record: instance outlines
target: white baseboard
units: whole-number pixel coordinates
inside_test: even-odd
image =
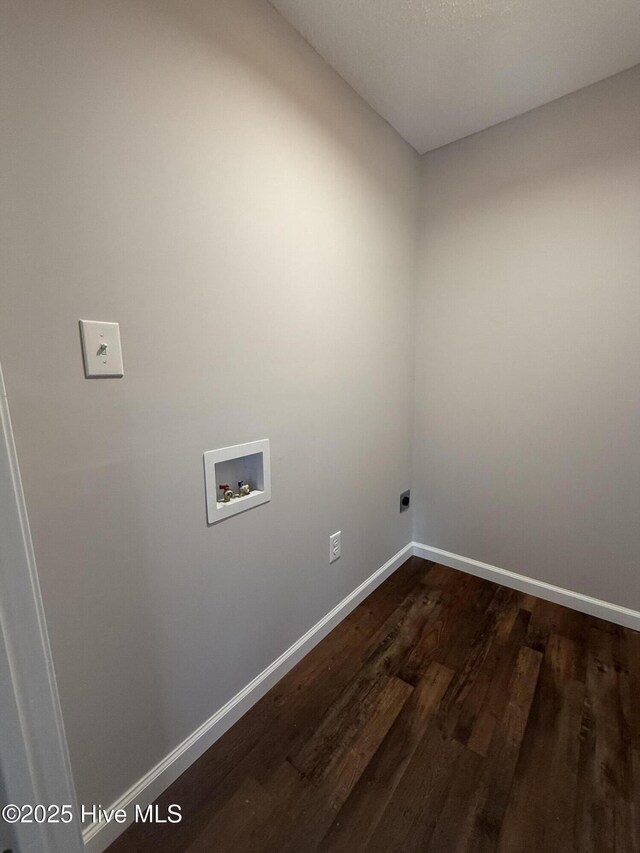
[[[273,662],[117,800],[108,810],[124,809],[129,817],[133,817],[135,806],[145,807],[150,804],[312,649],[321,640],[361,602],[406,560],[413,555],[413,543],[409,543],[369,577]],[[82,831],[86,853],[102,853],[125,829],[128,824],[94,822]]]
[[[493,582],[570,608],[635,630],[640,630],[640,612],[540,581],[469,558],[413,541],[413,555],[480,577]]]

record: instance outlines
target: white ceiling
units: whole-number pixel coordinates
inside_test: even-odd
[[[640,0],[269,0],[346,81],[418,151],[422,153],[485,128],[640,63]]]

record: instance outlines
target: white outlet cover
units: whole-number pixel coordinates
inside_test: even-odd
[[[124,376],[119,326],[118,322],[107,322],[80,320],[80,326],[85,374],[86,378],[118,378]]]
[[[338,531],[330,536],[330,545],[329,564],[333,563],[341,557],[341,531]]]

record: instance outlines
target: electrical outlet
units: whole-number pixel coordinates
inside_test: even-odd
[[[329,563],[332,563],[339,559],[341,555],[341,531],[338,531],[330,536],[330,546]]]

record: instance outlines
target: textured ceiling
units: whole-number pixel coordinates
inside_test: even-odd
[[[485,128],[640,63],[640,0],[269,0],[307,40],[420,154]]]

